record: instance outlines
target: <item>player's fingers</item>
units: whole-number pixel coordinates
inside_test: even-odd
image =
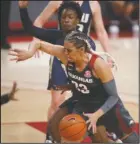
[[[18,61],[18,60],[17,56],[16,58],[10,58],[10,61]]]
[[[91,122],[89,118],[86,122],[86,124],[87,124]]]
[[[39,49],[37,52],[37,57],[40,58],[41,56]]]
[[[89,130],[92,128],[92,124],[90,123],[88,127],[88,131]]]
[[[40,52],[36,51],[35,56],[35,58],[39,58],[39,53]]]
[[[13,98],[10,100],[17,101],[19,100],[17,98]]]
[[[17,53],[13,51],[8,51],[8,55],[17,56],[18,56],[18,53]]]
[[[93,126],[93,133],[97,133],[97,129],[95,124],[93,124],[92,128]]]
[[[37,58],[39,58],[39,54],[40,56],[39,52],[38,50],[36,54]]]
[[[15,82],[13,83],[12,92],[15,92],[16,91],[17,83]]]
[[[88,113],[83,113],[84,116],[89,117],[90,117],[90,114]]]
[[[12,48],[10,48],[8,52],[14,52],[14,49]]]
[[[92,130],[93,134],[96,133],[95,130],[94,126],[92,126]]]
[[[15,50],[13,51],[18,53],[24,51],[19,49],[13,49]]]

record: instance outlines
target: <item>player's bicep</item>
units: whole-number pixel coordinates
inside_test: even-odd
[[[55,56],[59,59],[65,64],[67,63],[67,59],[64,51],[64,47],[60,45],[55,45],[47,42],[41,41],[40,44],[40,50],[45,52],[51,55]]]
[[[99,58],[98,57],[93,65],[94,69],[96,74],[103,83],[105,83],[111,81],[113,78],[114,80],[113,74],[110,67],[108,65],[103,59]]]

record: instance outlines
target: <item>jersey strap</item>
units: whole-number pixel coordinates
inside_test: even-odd
[[[94,68],[93,65],[95,61],[99,56],[95,54],[93,54],[91,58],[89,64],[89,66],[92,70]]]

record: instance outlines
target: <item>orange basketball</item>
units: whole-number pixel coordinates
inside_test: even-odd
[[[74,141],[81,140],[84,136],[87,130],[87,126],[85,121],[80,115],[76,114],[70,114],[66,116],[60,121],[59,128],[59,130],[60,136],[64,138],[69,141]]]

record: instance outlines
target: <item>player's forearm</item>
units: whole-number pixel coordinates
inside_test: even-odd
[[[114,107],[112,106],[116,106],[114,105],[118,102],[119,98],[116,86],[115,80],[114,79],[108,82],[104,83],[103,82],[103,86],[105,90],[108,95],[108,98],[104,104],[101,108],[104,112],[105,113],[106,113]]]
[[[42,28],[44,24],[41,22],[39,18],[37,18],[34,22],[34,26],[41,28]],[[35,41],[39,41],[41,40],[35,37],[33,37],[33,40]]]
[[[110,48],[109,40],[107,32],[104,30],[100,32],[97,32],[98,39],[100,42],[102,46],[104,51],[107,52],[109,52]]]
[[[19,8],[20,12],[20,16],[23,26],[26,31],[32,35],[33,33],[33,25],[31,19],[29,17],[27,10],[27,8]]]
[[[105,90],[108,95],[108,99],[106,101],[100,108],[100,109],[95,112],[95,116],[96,114],[98,118],[102,116],[110,110],[115,106],[119,99],[119,97],[117,91],[116,85],[114,79],[110,81],[103,84],[103,86]]]
[[[47,42],[41,41],[40,44],[39,50],[40,50],[48,54],[53,55],[55,55],[52,53],[52,49],[56,46],[52,44]]]

